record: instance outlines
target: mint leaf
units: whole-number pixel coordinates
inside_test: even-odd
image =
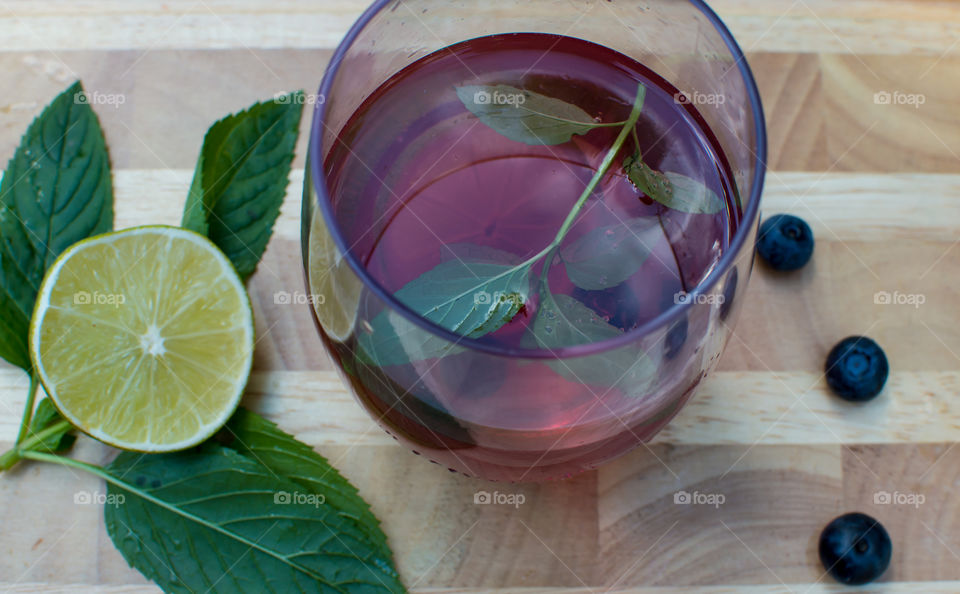
[[[603,395],[610,388],[615,388],[632,397],[645,395],[647,390],[656,378],[657,366],[651,357],[640,349],[629,345],[611,351],[580,357],[559,359],[548,362],[554,371],[568,379],[599,387],[596,394]],[[624,332],[606,322],[592,310],[572,297],[566,295],[543,292],[539,311],[532,327],[533,337],[540,348],[553,349],[603,341],[621,336]]]
[[[61,252],[77,241],[111,230],[113,220],[113,196],[109,157],[100,125],[84,94],[81,84],[77,81],[51,102],[31,124],[7,167],[0,185],[0,326],[0,356],[23,369],[30,369],[27,331],[37,291],[47,269]]]
[[[231,418],[221,435],[228,441],[224,443],[272,473],[297,483],[308,492],[324,496],[326,505],[331,506],[340,517],[348,519],[367,537],[372,545],[377,548],[381,561],[389,563],[393,557],[379,522],[354,486],[312,448],[279,429],[275,424],[255,413],[242,408]]]
[[[242,278],[246,279],[254,272],[270,238],[284,198],[298,135],[303,102],[299,92],[255,105],[246,110],[218,121],[207,132],[187,200],[182,225],[186,228],[208,236],[231,260]]]
[[[458,259],[443,263],[412,281],[394,294],[398,299],[426,319],[448,330],[466,337],[475,338],[494,332],[513,319],[523,306],[528,296],[529,288],[529,275],[534,259],[518,265],[499,264],[490,262],[468,262]],[[371,323],[371,332],[361,332],[359,342],[362,356],[381,366],[397,365],[419,360],[450,354],[456,346],[435,336],[423,341],[423,334],[412,324],[393,312],[383,311]],[[414,337],[414,341],[404,341],[408,337]]]
[[[570,141],[574,135],[582,135],[607,124],[598,123],[584,110],[570,103],[533,92],[506,85],[457,86],[457,95],[465,107],[486,125],[509,139],[529,145],[559,145]]]
[[[372,321],[368,330],[363,330],[359,337],[356,354],[363,363],[380,367],[397,365],[449,356],[463,352],[461,347],[422,329],[393,310],[385,310]]]
[[[624,168],[629,178],[638,189],[652,199],[671,209],[692,214],[715,214],[724,210],[725,204],[717,194],[696,180],[680,174],[671,172],[662,173],[652,169],[642,161],[638,152],[624,161]]]
[[[262,593],[311,592],[401,592],[405,591],[388,558],[383,559],[351,519],[296,482],[273,473],[263,465],[233,450],[208,443],[199,450],[163,455],[145,455],[124,451],[105,470],[124,486],[109,483],[105,518],[106,530],[126,561],[167,592]]]
[[[30,435],[35,435],[61,421],[65,420],[49,398],[44,398],[37,407],[30,425]],[[77,440],[71,427],[47,437],[37,446],[31,449],[42,452],[53,453],[62,453],[69,450]]]
[[[635,274],[640,268],[649,255],[654,244],[658,238],[650,232],[659,229],[656,219],[644,218],[635,218],[614,225],[591,230],[575,241],[561,249],[560,254],[570,280],[577,286],[586,290],[602,290],[619,285]]]
[[[27,339],[29,328],[29,314],[25,314],[16,302],[6,290],[7,280],[15,274],[8,271],[9,260],[5,254],[0,253],[0,356],[11,364],[26,370],[31,368]]]

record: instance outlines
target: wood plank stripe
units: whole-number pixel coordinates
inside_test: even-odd
[[[204,131],[218,118],[276,94],[299,88],[315,91],[331,51],[310,49],[236,49],[189,52],[189,68],[183,68],[184,52],[177,50],[112,50],[108,51],[0,52],[0,69],[11,73],[12,81],[0,107],[0,157],[11,155],[23,131],[44,105],[74,79],[82,79],[94,102],[110,146],[114,166],[119,169],[192,169]],[[960,56],[911,55],[907,56],[751,52],[748,57],[759,84],[767,117],[770,146],[769,164],[776,171],[960,173],[960,127],[954,117],[960,94],[953,75],[960,66]],[[303,166],[309,118],[306,113],[295,165]]]
[[[0,51],[56,51],[70,49],[139,49],[182,48],[205,49],[240,48],[329,48],[335,46],[358,15],[369,5],[369,0],[330,0],[320,3],[277,0],[268,3],[239,0],[142,0],[134,3],[127,0],[21,0],[4,2],[0,15]],[[919,54],[938,55],[960,51],[956,45],[960,8],[956,3],[937,2],[848,0],[839,3],[833,0],[716,0],[710,3],[727,23],[744,48],[750,51],[805,52],[813,47],[822,52],[854,54]],[[552,17],[559,12],[581,10],[572,4],[556,3],[550,7]],[[474,10],[488,10],[490,19],[500,15],[503,9],[487,8],[481,2]],[[520,8],[512,5],[510,11],[515,14]]]
[[[886,174],[769,172],[763,198],[763,209],[765,213],[789,212],[804,217],[822,240],[888,241],[894,239],[920,239],[953,243],[960,234],[960,174]],[[116,229],[145,224],[179,224],[193,172],[185,169],[120,169],[114,172],[115,186]],[[292,171],[285,204],[275,230],[276,238],[300,242],[300,205],[303,180],[303,169]]]
[[[925,238],[953,243],[960,234],[960,175],[942,174],[870,174],[769,172],[762,201],[764,213],[790,212],[805,218],[821,239],[854,239],[859,242]]]
[[[831,395],[819,373],[757,372],[719,372],[712,374],[695,397],[665,430],[656,437],[653,443],[679,445],[784,445],[854,443],[940,443],[960,440],[960,372],[894,372],[884,393],[878,400],[867,405],[849,405]],[[378,427],[349,394],[335,371],[305,371],[301,372],[256,372],[251,378],[245,403],[313,445],[384,446],[396,444],[394,440]],[[8,443],[17,430],[17,421],[25,398],[25,380],[21,371],[4,367],[0,372],[0,443]]]

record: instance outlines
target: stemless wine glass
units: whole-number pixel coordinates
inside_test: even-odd
[[[417,453],[464,474],[502,481],[536,481],[564,477],[595,467],[650,439],[681,409],[718,360],[730,335],[752,267],[760,199],[765,172],[766,133],[759,93],[742,51],[718,16],[700,0],[662,0],[629,2],[550,0],[379,0],[363,14],[334,54],[321,85],[313,121],[302,212],[304,265],[320,332],[326,346],[360,403],[386,430]],[[604,341],[549,350],[508,346],[455,334],[418,315],[375,280],[364,266],[368,245],[359,235],[378,235],[388,218],[368,215],[382,204],[359,204],[356,189],[372,182],[389,184],[391,168],[403,168],[402,159],[385,155],[355,178],[331,184],[327,163],[331,152],[351,149],[340,133],[360,105],[396,73],[430,53],[468,39],[510,32],[541,32],[580,38],[615,50],[644,64],[689,96],[723,97],[723,101],[707,101],[697,106],[728,161],[742,215],[728,248],[704,280],[684,298],[636,328]],[[373,330],[372,319],[385,312],[400,335],[410,361],[379,364],[360,351],[358,337]],[[623,397],[623,383],[640,381],[629,364],[611,373],[610,363],[639,360],[637,353],[665,353],[643,380],[641,396]],[[435,354],[437,343],[450,345],[444,355],[424,358],[413,356],[427,344]],[[582,378],[554,372],[558,365],[587,371]],[[370,223],[358,230],[358,216]]]

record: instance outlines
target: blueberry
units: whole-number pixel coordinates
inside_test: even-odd
[[[849,585],[862,585],[879,578],[889,566],[892,553],[892,544],[889,535],[883,526],[875,519],[862,513],[848,513],[833,520],[824,528],[819,541],[819,557],[826,571],[839,582]]]
[[[874,341],[865,337],[853,336],[845,339],[833,348],[826,360],[825,371],[828,384],[837,395],[846,400],[854,402],[866,402],[876,397],[882,390],[890,373],[888,361],[881,347]]]
[[[794,216],[781,214],[769,218],[761,225],[757,242],[758,251],[761,257],[774,269],[786,271],[795,270],[803,267],[808,263],[813,253],[815,244],[813,232],[804,220]]]

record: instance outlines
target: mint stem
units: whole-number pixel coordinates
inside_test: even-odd
[[[646,88],[640,83],[630,117],[626,121],[620,133],[595,174],[568,215],[555,238],[548,247],[547,255],[541,273],[541,287],[546,287],[550,267],[561,243],[565,238],[583,207],[596,188],[608,172],[627,139],[632,133],[636,139],[635,127],[643,108],[646,92]],[[535,258],[539,259],[539,255]]]
[[[69,421],[63,420],[52,425],[41,431],[34,433],[10,450],[0,456],[0,472],[8,470],[18,463],[22,459],[26,457],[25,454],[40,445],[50,436],[69,430],[72,426]]]
[[[0,472],[7,471],[18,463],[22,458],[20,451],[16,447],[0,455]]]
[[[30,371],[30,379],[29,390],[25,407],[22,417],[20,428],[15,442],[16,446],[22,443],[26,437],[32,420],[38,383],[36,372]]]

